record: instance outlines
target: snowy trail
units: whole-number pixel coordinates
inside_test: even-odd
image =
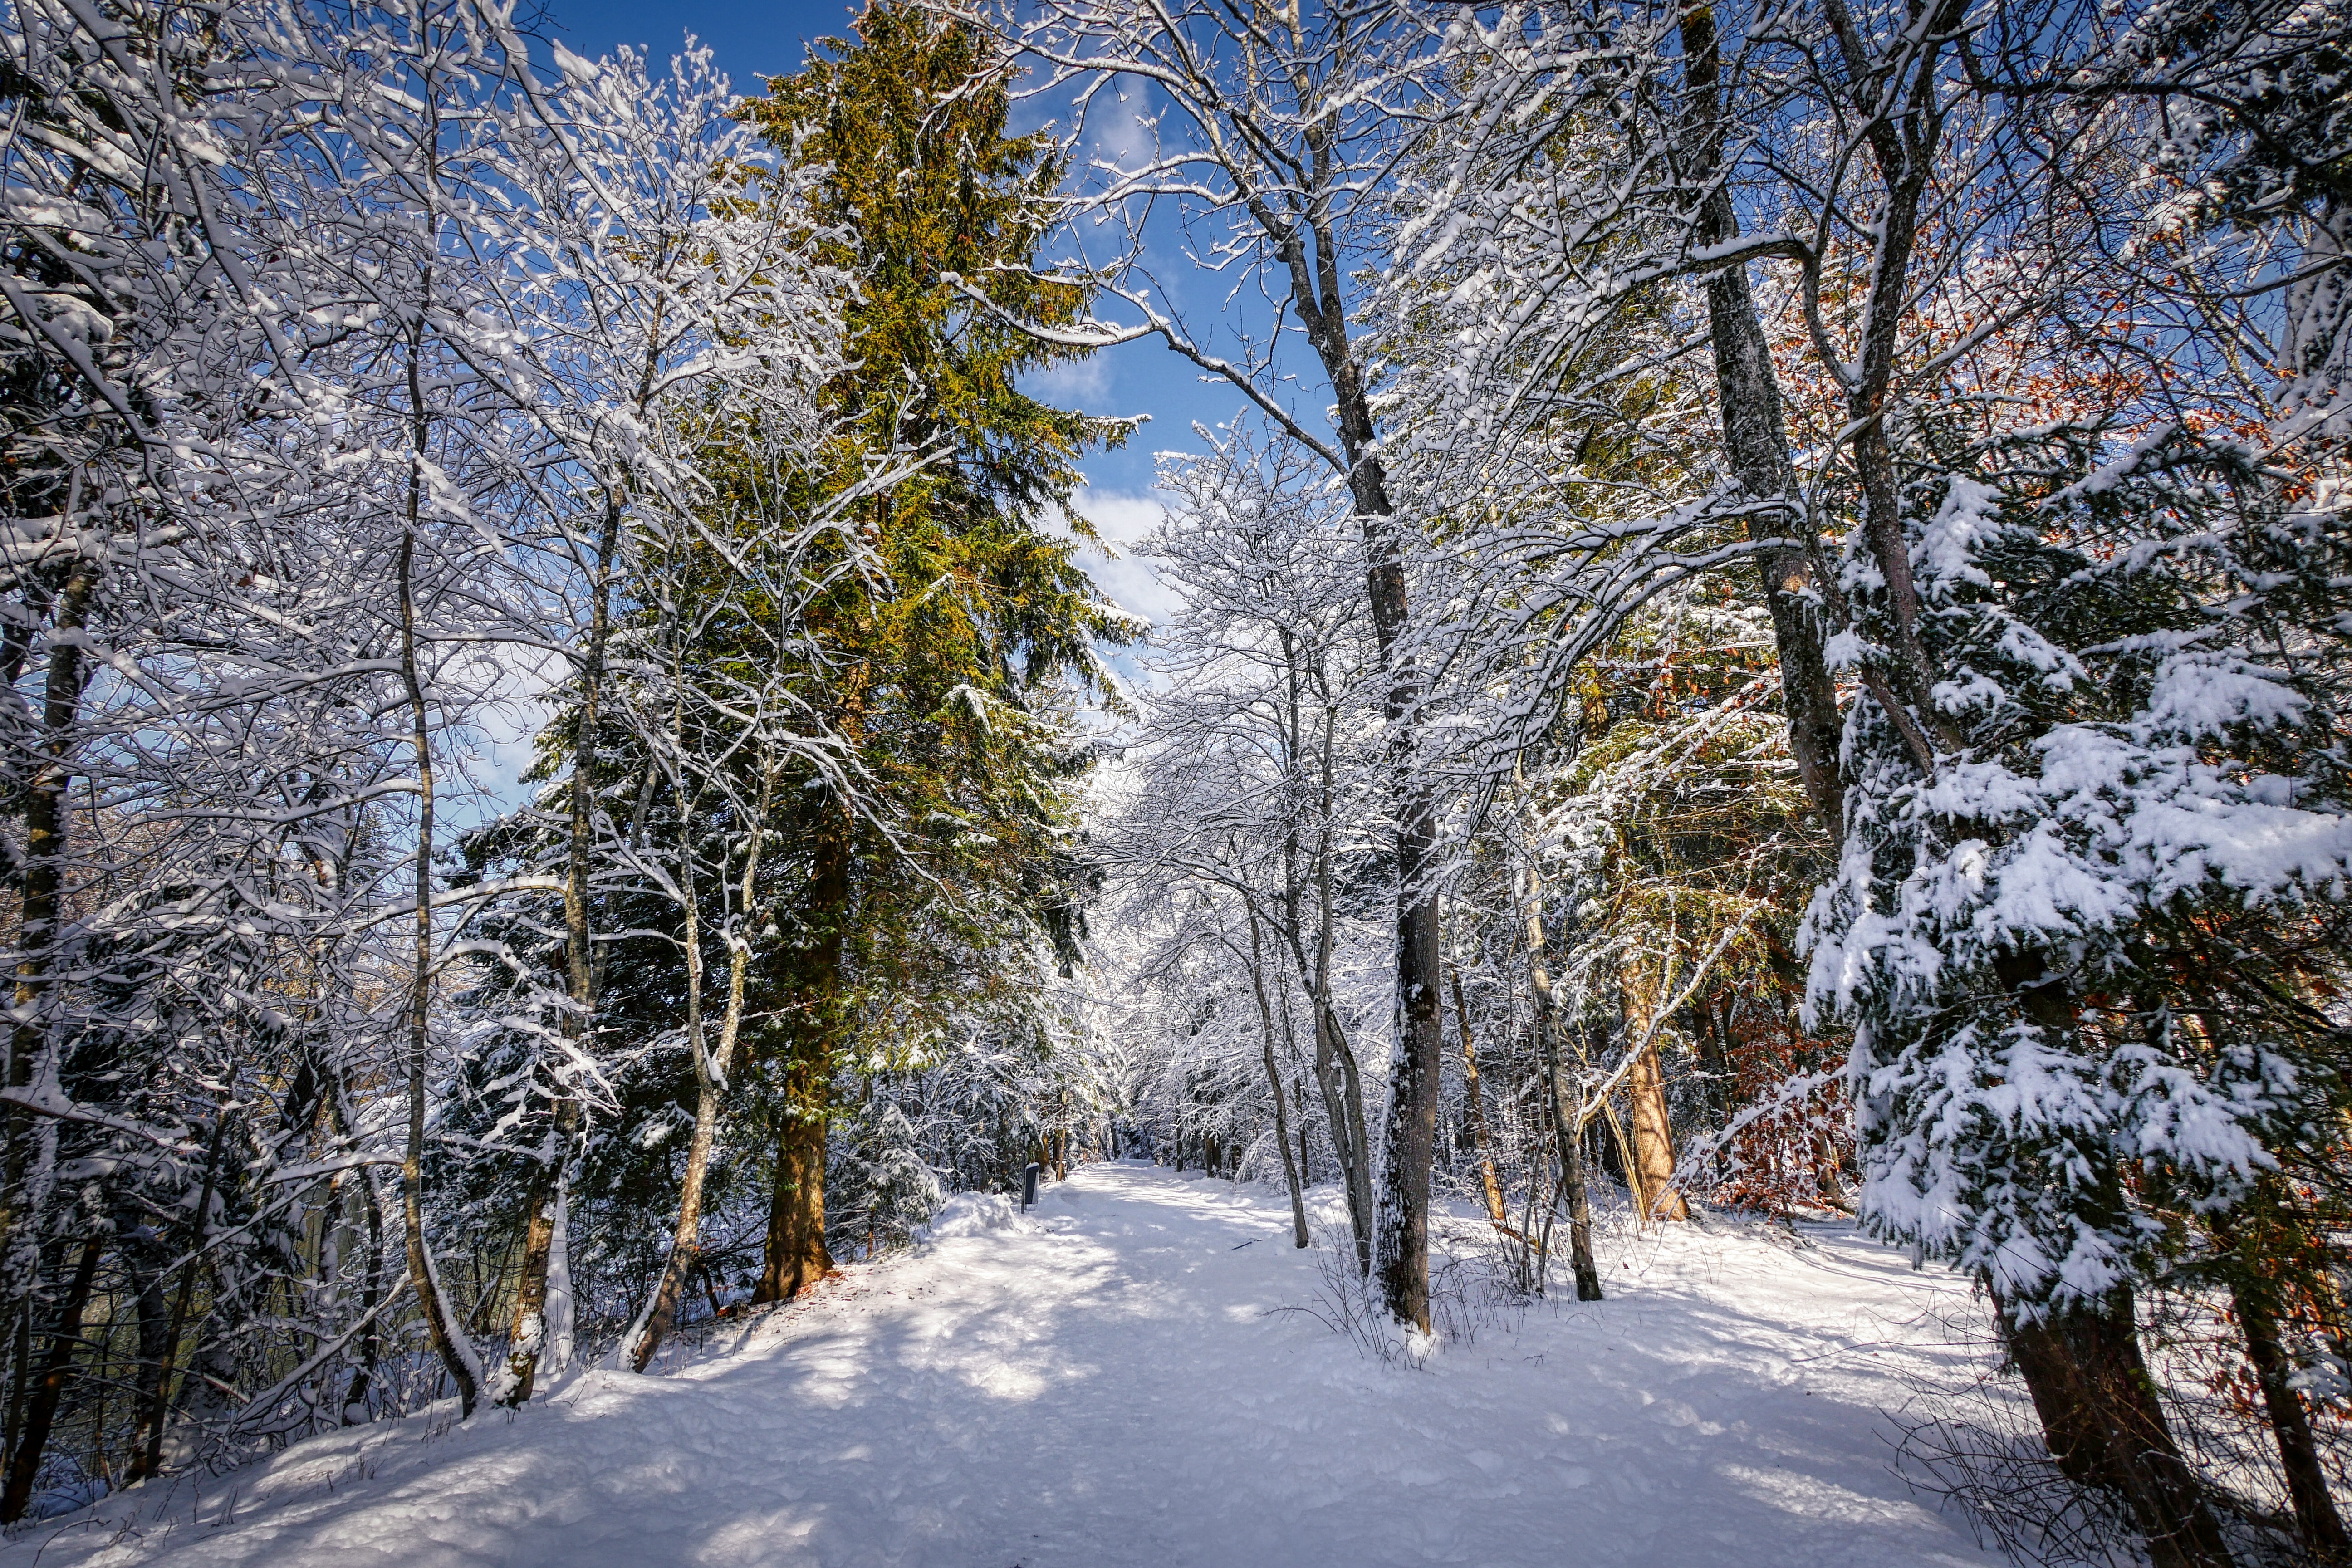
[[[1261,1564],[1984,1564],[1962,1530],[1913,1500],[1889,1468],[1879,1411],[1903,1403],[1902,1371],[1932,1371],[1946,1355],[1921,1315],[1958,1303],[1958,1287],[1834,1228],[1801,1252],[1742,1230],[1635,1239],[1601,1306],[1536,1309],[1520,1326],[1444,1349],[1420,1373],[1381,1366],[1308,1316],[1269,1310],[1315,1300],[1317,1268],[1289,1246],[1285,1200],[1131,1164],[1107,1164],[1052,1187],[1026,1226],[941,1240],[846,1277],[672,1378],[588,1373],[543,1406],[446,1431],[424,1419],[331,1435],[163,1503],[146,1488],[27,1531],[0,1554],[0,1568],[143,1564],[362,1568],[652,1568],[670,1564],[925,1568],[1235,1568]]]

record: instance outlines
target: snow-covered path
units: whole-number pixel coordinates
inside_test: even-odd
[[[1307,1315],[1272,1310],[1316,1300],[1313,1258],[1291,1249],[1283,1198],[1130,1164],[1109,1164],[1051,1187],[1027,1225],[941,1240],[846,1277],[671,1378],[592,1373],[518,1417],[491,1414],[453,1431],[424,1419],[331,1435],[163,1503],[140,1488],[85,1515],[33,1527],[0,1555],[1,1567],[90,1568],[121,1563],[344,1568],[666,1568],[668,1564],[1077,1568],[1432,1563],[1706,1565],[1986,1563],[1961,1530],[1912,1499],[1890,1469],[1880,1413],[1906,1397],[1899,1377],[1943,1357],[1922,1314],[1956,1304],[1954,1284],[1833,1228],[1801,1251],[1742,1230],[1637,1239],[1612,1272],[1612,1300],[1596,1307],[1537,1308],[1515,1331],[1494,1327],[1414,1371],[1382,1366]]]

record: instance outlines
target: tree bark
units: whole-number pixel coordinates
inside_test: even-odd
[[[86,671],[81,633],[100,579],[100,562],[78,556],[57,597],[45,672],[40,752],[23,794],[25,837],[12,1024],[8,1036],[7,1086],[19,1093],[32,1089],[50,1046],[48,1004],[59,922],[63,913],[69,844],[67,797],[73,773],[70,753]],[[5,1110],[5,1170],[0,1181],[0,1310],[15,1314],[28,1297],[38,1264],[33,1236],[37,1226],[35,1152],[45,1136],[28,1110],[13,1102]]]
[[[1638,1211],[1644,1221],[1688,1219],[1688,1208],[1680,1193],[1673,1188],[1675,1160],[1669,1110],[1653,1025],[1663,985],[1654,990],[1650,973],[1639,964],[1628,964],[1622,974],[1626,1046],[1635,1053],[1626,1078],[1632,1128],[1629,1169]]]
[[[1449,976],[1464,1061],[1466,1109],[1479,1165],[1484,1200],[1492,1224],[1500,1231],[1508,1232],[1507,1209],[1493,1155],[1482,1100],[1475,1046],[1457,967]]]
[[[1303,1184],[1312,1184],[1313,1173],[1309,1152],[1309,1136],[1305,1101],[1303,1079],[1294,1073],[1292,1108],[1298,1120],[1297,1134],[1298,1169]],[[1295,1041],[1290,1039],[1289,1026],[1286,1016],[1286,1040],[1292,1045],[1292,1056],[1296,1058]]]
[[[1388,1110],[1384,1123],[1377,1197],[1375,1257],[1384,1302],[1394,1320],[1429,1332],[1429,1243],[1436,1113],[1442,1080],[1442,1027],[1439,1013],[1441,956],[1438,899],[1434,879],[1435,808],[1410,756],[1410,714],[1419,697],[1417,681],[1402,671],[1393,679],[1388,705],[1391,724],[1406,732],[1400,740],[1397,851],[1397,1037],[1391,1063]],[[1404,616],[1402,572],[1391,549],[1394,607],[1391,627],[1383,639],[1385,658],[1402,637]],[[1374,574],[1383,579],[1391,574],[1385,566]]]
[[[341,1415],[343,1425],[363,1424],[370,1416],[368,1402],[380,1363],[383,1342],[382,1324],[375,1312],[383,1292],[383,1206],[377,1191],[374,1167],[362,1166],[355,1173],[359,1206],[367,1225],[368,1267],[362,1286],[360,1308],[368,1323],[360,1339],[360,1366],[343,1396]],[[352,1137],[353,1120],[349,1113],[347,1088],[339,1071],[335,1076],[332,1105],[336,1131],[346,1141]],[[352,1418],[354,1408],[361,1413],[357,1423]]]
[[[1633,1152],[1640,1170],[1643,1218],[1654,1221],[1685,1220],[1690,1216],[1685,1200],[1672,1185],[1676,1164],[1658,1050],[1654,1044],[1640,1051],[1627,1078],[1632,1115]]]
[[[1418,713],[1423,680],[1403,648],[1410,610],[1403,533],[1386,487],[1364,367],[1355,358],[1345,314],[1342,265],[1332,226],[1330,142],[1339,132],[1334,122],[1321,122],[1308,132],[1315,190],[1307,224],[1277,234],[1292,305],[1331,384],[1347,480],[1365,543],[1367,599],[1386,683],[1383,697],[1393,805],[1396,888],[1396,1031],[1374,1215],[1374,1261],[1385,1306],[1395,1320],[1427,1331],[1431,1179],[1442,1065],[1439,890],[1433,875],[1438,802],[1417,754]]]
[[[74,1351],[79,1342],[81,1319],[89,1297],[102,1247],[102,1237],[93,1233],[86,1241],[51,1329],[45,1365],[31,1389],[22,1431],[11,1457],[4,1492],[0,1490],[0,1526],[20,1521],[28,1507],[65,1384],[68,1381]]]
[[[424,331],[421,317],[411,329],[406,369],[412,419],[412,447],[404,531],[397,563],[402,679],[412,714],[412,740],[418,773],[419,814],[415,850],[413,973],[406,1008],[406,1138],[401,1173],[409,1268],[430,1343],[458,1392],[462,1418],[470,1417],[479,1392],[471,1346],[460,1343],[461,1328],[453,1321],[437,1279],[425,1230],[423,1163],[427,1103],[425,1076],[428,1044],[428,1008],[432,979],[435,783],[427,705],[419,666],[414,552],[420,522],[428,414],[418,363]]]
[[[1360,1276],[1370,1278],[1372,1265],[1373,1221],[1370,1149],[1356,1058],[1348,1045],[1332,1000],[1330,968],[1336,934],[1331,880],[1329,817],[1332,782],[1331,721],[1327,712],[1320,763],[1323,819],[1315,853],[1314,884],[1318,922],[1316,950],[1311,963],[1304,950],[1297,889],[1286,880],[1286,936],[1302,981],[1315,1006],[1314,1072],[1325,1106],[1348,1203]]]
[[[824,1237],[824,1206],[828,1108],[835,1040],[840,1027],[841,985],[846,960],[851,825],[845,818],[826,823],[817,837],[809,903],[818,925],[802,994],[802,1025],[788,1064],[784,1091],[775,1120],[776,1150],[762,1273],[752,1298],[755,1302],[785,1301],[831,1273],[833,1265]]]
[[[199,1258],[208,1242],[210,1213],[216,1190],[220,1158],[228,1121],[226,1111],[218,1111],[211,1138],[196,1210],[190,1226],[190,1256],[183,1268],[157,1356],[153,1363],[152,1385],[141,1379],[145,1399],[136,1413],[133,1432],[134,1455],[126,1480],[133,1482],[160,1472],[162,1447],[172,1407],[172,1378],[191,1307]]]
[[[833,1264],[824,1237],[824,1184],[827,1142],[827,1100],[831,1078],[829,1062],[797,1052],[788,1072],[784,1102],[778,1113],[776,1163],[762,1274],[752,1298],[754,1302],[786,1301],[832,1273]]]
[[[568,795],[568,863],[563,898],[568,1005],[560,1021],[562,1038],[576,1050],[592,1031],[596,989],[589,907],[589,884],[593,837],[593,763],[596,753],[601,696],[611,620],[611,587],[625,513],[620,494],[608,490],[596,554],[589,637],[579,675],[581,691]],[[557,1196],[565,1161],[577,1139],[581,1112],[578,1099],[557,1085],[545,1151],[533,1178],[500,1404],[517,1407],[530,1400],[546,1337],[549,1275],[561,1211]]]
[[[2352,1542],[2331,1495],[2325,1466],[2301,1397],[2290,1383],[2294,1367],[2280,1337],[2274,1307],[2261,1284],[2241,1279],[2231,1285],[2232,1302],[2248,1353],[2261,1387],[2298,1529],[2306,1545],[2324,1562],[2340,1563],[2352,1558]]]
[[[1273,1102],[1276,1144],[1282,1159],[1294,1225],[1295,1246],[1302,1250],[1311,1245],[1299,1173],[1291,1158],[1283,1088],[1275,1054],[1273,1016],[1265,983],[1262,942],[1255,908],[1247,911],[1251,938],[1250,967],[1255,1002],[1261,1016],[1263,1061]]]
[[[1743,491],[1761,505],[1746,519],[1751,539],[1784,538],[1795,528],[1808,528],[1788,451],[1783,400],[1743,264],[1719,269],[1707,278],[1706,293],[1719,415],[1727,466]],[[1808,800],[1832,831],[1841,831],[1842,804],[1838,763],[1842,729],[1835,691],[1823,652],[1823,633],[1809,551],[1792,544],[1766,549],[1756,556],[1759,580],[1773,626],[1791,749]],[[1692,5],[1679,15],[1687,99],[1685,146],[1692,184],[1702,188],[1693,237],[1702,247],[1728,244],[1739,232],[1728,189],[1722,182],[1719,47],[1710,5]]]
[[[33,1376],[32,1300],[29,1294],[18,1310],[12,1331],[11,1370],[9,1394],[4,1426],[0,1426],[0,1457],[14,1453]]]
[[[1561,1167],[1560,1194],[1570,1208],[1570,1259],[1580,1301],[1599,1301],[1604,1297],[1594,1255],[1587,1177],[1583,1162],[1583,1125],[1580,1088],[1572,1097],[1563,1074],[1556,1006],[1548,970],[1540,877],[1531,865],[1528,870],[1527,941],[1536,1032],[1552,1110]]]
[[[738,897],[738,926],[727,933],[730,955],[729,989],[716,1058],[706,1058],[700,1016],[698,972],[689,983],[688,1033],[698,1084],[697,1113],[681,1186],[678,1214],[670,1251],[631,1358],[634,1370],[642,1373],[675,1325],[680,1298],[699,1260],[698,1228],[708,1166],[737,1053],[744,1008],[751,945],[744,933],[759,926],[754,900],[774,776],[773,765],[763,766],[757,810],[751,822]]]
[[[2102,1310],[2082,1304],[2033,1318],[1996,1296],[1995,1304],[2003,1340],[2035,1405],[2051,1454],[2063,1472],[2079,1484],[2101,1487],[2119,1495],[2128,1508],[2158,1568],[2226,1568],[2232,1561],[2213,1510],[2172,1437],[2137,1342],[2129,1292],[2118,1291]]]

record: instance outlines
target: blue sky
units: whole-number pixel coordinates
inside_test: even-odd
[[[1192,425],[1230,420],[1243,405],[1230,389],[1202,383],[1197,370],[1153,341],[1111,350],[1035,380],[1033,390],[1063,405],[1102,415],[1148,415],[1150,420],[1123,451],[1098,455],[1087,463],[1090,488],[1080,508],[1114,543],[1132,541],[1158,521],[1158,505],[1151,496],[1155,452],[1198,449]],[[845,34],[857,6],[842,0],[777,0],[752,5],[683,0],[657,6],[618,0],[551,0],[547,26],[574,52],[592,57],[623,44],[645,47],[659,55],[677,47],[688,30],[710,46],[740,90],[757,91],[756,77],[797,69],[812,39]],[[1129,610],[1154,616],[1170,607],[1167,593],[1140,562],[1097,558],[1087,563],[1106,592]],[[1186,280],[1182,263],[1155,268],[1162,281],[1181,290]]]

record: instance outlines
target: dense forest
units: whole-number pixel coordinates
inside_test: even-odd
[[[739,97],[706,49],[584,59],[502,0],[7,0],[0,15],[0,918],[13,970],[0,1179],[1,1522],[430,1405],[525,1406],[584,1366],[662,1371],[709,1334],[910,1242],[947,1197],[1124,1157],[1266,1185],[1397,1343],[1435,1342],[1465,1310],[1447,1227],[1489,1249],[1478,1290],[1603,1301],[1614,1229],[1832,1215],[1965,1280],[2047,1468],[2161,1566],[2351,1560],[2352,1280],[2352,7],[2341,0],[1570,0],[1555,5],[871,1],[846,35]],[[1180,607],[1154,625],[1092,582],[1084,465],[1140,423],[1045,396],[1056,371],[1110,350],[1228,387],[1243,417],[1155,437],[1165,521],[1136,548]],[[1318,1187],[1347,1224],[1312,1234]]]

